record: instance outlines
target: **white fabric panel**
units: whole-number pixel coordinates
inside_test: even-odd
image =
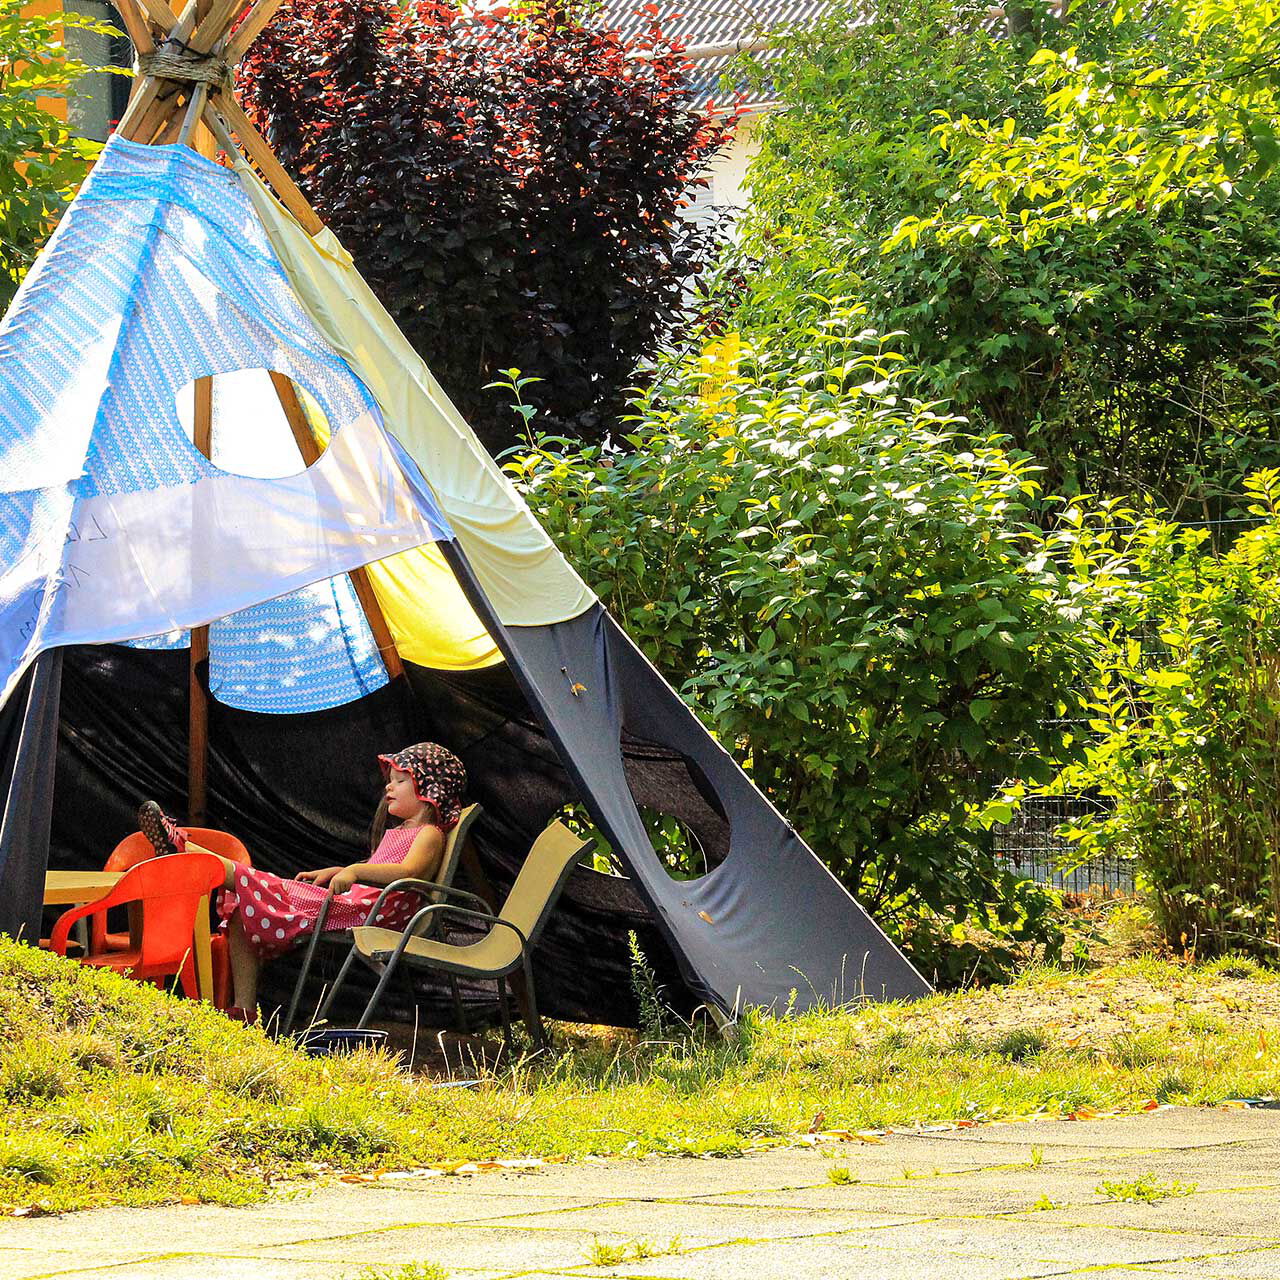
[[[323,457],[309,470],[286,478],[256,479],[225,474],[206,477],[193,484],[139,492],[99,495],[51,508],[38,529],[33,526],[28,555],[0,577],[0,600],[27,606],[13,610],[0,637],[0,663],[12,673],[4,696],[34,652],[54,645],[116,641],[199,625],[378,558],[446,536],[429,520],[404,476],[377,421],[368,413],[335,436]]]

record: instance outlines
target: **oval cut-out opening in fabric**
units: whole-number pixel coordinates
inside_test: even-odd
[[[636,736],[624,725],[621,742],[625,780],[660,864],[673,880],[684,881],[702,878],[720,865],[729,855],[731,832],[727,815],[708,778],[698,764],[674,748]]]
[[[210,461],[221,471],[253,478],[282,478],[300,473],[321,456],[332,432],[322,407],[306,389],[286,378],[302,413],[296,424],[302,443],[286,415],[270,369],[253,367],[212,376],[213,405]],[[191,380],[176,393],[178,419],[187,438],[196,444],[194,431],[196,382]]]
[[[729,825],[723,813],[707,802],[686,759],[674,753],[664,753],[666,758],[638,761],[630,753],[624,759],[624,769],[632,796],[658,861],[671,878],[678,881],[697,880],[716,868],[727,856],[729,845]],[[553,815],[593,845],[586,861],[598,872],[627,879],[627,866],[581,804],[569,803]]]

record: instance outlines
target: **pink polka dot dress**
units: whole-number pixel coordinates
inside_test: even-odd
[[[217,911],[226,923],[239,911],[248,941],[264,960],[290,950],[313,931],[328,890],[321,886],[246,867],[236,867],[234,888],[222,892]],[[382,889],[358,884],[346,892],[333,896],[324,931],[343,931],[369,923],[392,929],[403,929],[421,903],[417,895],[399,892],[388,897],[375,921],[366,918]],[[397,827],[386,832],[368,862],[385,864],[402,862],[422,827]]]

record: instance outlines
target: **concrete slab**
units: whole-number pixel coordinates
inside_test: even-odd
[[[338,1239],[274,1247],[259,1254],[266,1259],[302,1262],[344,1263],[354,1272],[362,1267],[396,1265],[409,1260],[430,1260],[450,1270],[501,1266],[504,1274],[573,1268],[588,1263],[595,1238],[619,1246],[628,1242],[626,1234],[611,1232],[604,1216],[593,1228],[533,1231],[475,1224],[452,1226],[412,1227],[361,1234]]]
[[[280,1263],[254,1258],[228,1258],[220,1254],[176,1254],[168,1258],[83,1269],[37,1273],[39,1280],[167,1280],[312,1280],[344,1280],[351,1275],[350,1269],[342,1265],[330,1267],[312,1264]],[[31,1280],[38,1279],[34,1272]]]
[[[1210,1280],[1280,1280],[1280,1248],[1267,1248],[1240,1252],[1229,1255],[1180,1260],[1177,1264],[1177,1273],[1186,1280]]]
[[[80,1249],[58,1248],[18,1249],[6,1245],[0,1253],[0,1280],[26,1280],[35,1276],[81,1270],[85,1266],[86,1256]],[[116,1250],[99,1253],[97,1266],[104,1271],[159,1255]]]
[[[435,1261],[458,1280],[608,1276],[653,1280],[846,1280],[1030,1280],[1042,1276],[1162,1277],[1169,1280],[1280,1280],[1280,1113],[1164,1110],[1123,1120],[1021,1125],[938,1134],[891,1135],[879,1144],[848,1143],[825,1149],[778,1149],[739,1159],[658,1159],[594,1162],[472,1177],[395,1177],[368,1184],[331,1183],[296,1189],[266,1204],[234,1210],[203,1206],[89,1212],[64,1218],[0,1220],[0,1280],[353,1280],[364,1266],[394,1268],[406,1262]],[[1105,1203],[1098,1184],[1147,1176],[1199,1185],[1194,1194],[1150,1204]],[[591,1249],[596,1240],[628,1249],[621,1266],[599,1267]],[[678,1254],[636,1258],[638,1241],[666,1249],[679,1236]],[[838,1166],[860,1181],[836,1185],[827,1175]],[[1029,1208],[1043,1195],[1062,1207],[1033,1213]]]
[[[894,1249],[836,1241],[811,1241],[782,1253],[770,1242],[726,1246],[637,1262],[629,1261],[617,1267],[575,1271],[579,1279],[588,1274],[594,1277],[643,1277],[647,1280],[739,1280],[743,1277],[775,1276],[795,1280],[917,1280],[1026,1280],[1063,1274],[1061,1265],[1052,1262],[1030,1266],[980,1254],[961,1252],[939,1253],[932,1245],[920,1244],[910,1249]]]
[[[1036,1227],[1051,1223],[1088,1231],[1103,1229],[1139,1229],[1230,1237],[1242,1243],[1256,1242],[1260,1247],[1271,1242],[1280,1247],[1280,1192],[1273,1189],[1263,1190],[1243,1189],[1238,1191],[1198,1193],[1190,1197],[1167,1199],[1154,1204],[1132,1203],[1104,1203],[1072,1205],[1035,1215]]]
[[[1075,1267],[1174,1261],[1190,1257],[1211,1257],[1240,1250],[1239,1243],[1223,1237],[1181,1232],[1157,1232],[1139,1228],[1083,1230],[1073,1226],[1022,1219],[1014,1220],[977,1217],[970,1219],[937,1219],[927,1224],[927,1238],[936,1251],[984,1253],[1021,1264],[1052,1262]],[[889,1227],[875,1233],[877,1247],[914,1247],[922,1235],[919,1227]]]
[[[534,1216],[514,1216],[483,1224],[493,1229],[506,1228],[525,1231],[568,1230],[598,1231],[603,1221],[611,1235],[647,1239],[661,1246],[678,1236],[688,1245],[760,1238],[783,1240],[810,1235],[858,1231],[928,1220],[928,1216],[849,1209],[818,1214],[779,1209],[742,1208],[695,1201],[623,1201],[586,1209],[561,1211]]]

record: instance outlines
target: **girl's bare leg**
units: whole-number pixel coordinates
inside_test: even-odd
[[[239,913],[232,916],[228,926],[228,949],[235,1005],[239,1008],[251,1012],[256,1009],[258,982],[261,965],[258,955],[248,940]]]
[[[191,841],[187,841],[185,851],[190,852],[205,853],[217,858],[222,863],[224,871],[223,889],[229,889],[233,888],[237,868],[237,864],[198,845]]]

